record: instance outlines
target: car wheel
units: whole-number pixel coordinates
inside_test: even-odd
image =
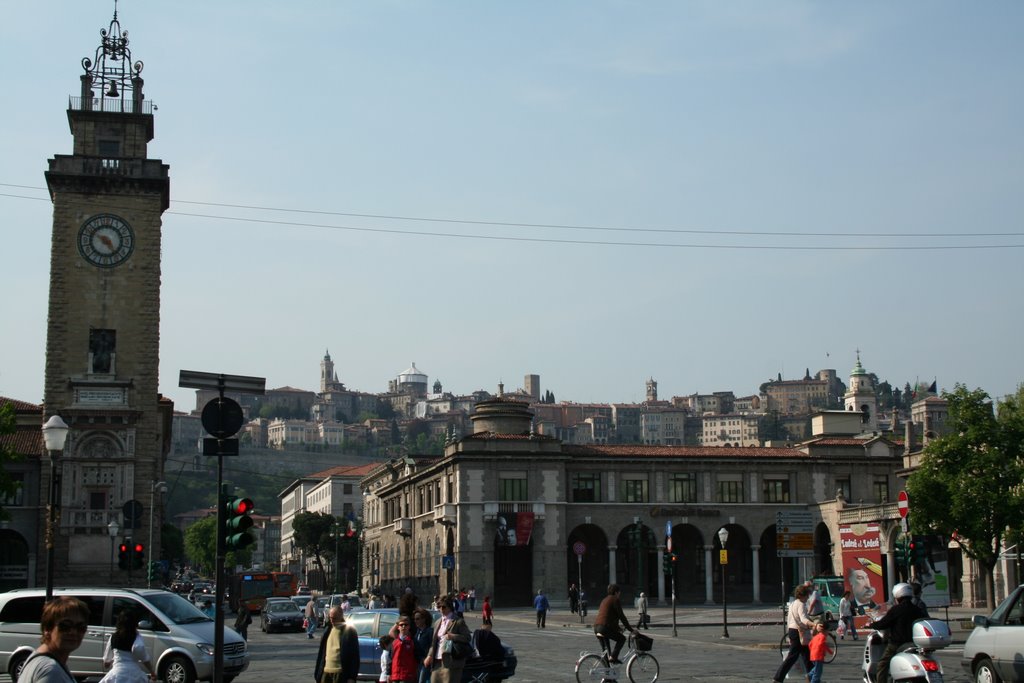
[[[996,672],[990,659],[984,658],[978,662],[974,670],[974,679],[975,683],[1000,683],[1000,678]]]
[[[8,672],[13,682],[16,683],[23,669],[29,655],[29,653],[23,653],[11,658],[8,665]]]
[[[161,667],[159,678],[166,683],[196,683],[196,675],[190,661],[183,657],[179,656],[173,656],[168,658]]]

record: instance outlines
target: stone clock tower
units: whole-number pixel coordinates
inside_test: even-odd
[[[71,97],[67,111],[74,153],[50,158],[46,179],[53,205],[51,264],[45,372],[44,419],[58,413],[71,428],[57,467],[59,516],[54,562],[56,584],[127,584],[127,574],[113,560],[115,542],[128,536],[145,545],[145,563],[158,558],[160,514],[151,516],[151,505],[160,503],[155,485],[162,477],[172,405],[158,395],[161,217],[169,202],[169,166],[147,156],[147,145],[154,133],[153,105],[143,97],[142,61],[132,61],[127,32],[121,30],[116,10],[93,59],[84,58],[79,97]],[[132,585],[146,585],[146,569],[134,570]],[[48,469],[43,466],[41,488],[44,500],[50,484]],[[43,575],[45,562],[38,562],[37,580]],[[120,530],[115,538],[111,534],[115,521]],[[46,556],[40,534],[40,558]]]

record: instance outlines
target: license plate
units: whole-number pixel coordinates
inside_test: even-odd
[[[940,672],[927,672],[927,679],[928,683],[943,683],[943,674]]]

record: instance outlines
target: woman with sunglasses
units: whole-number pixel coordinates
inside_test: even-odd
[[[68,658],[73,651],[80,647],[88,627],[90,616],[89,608],[83,601],[71,596],[54,597],[44,605],[41,620],[41,644],[27,660],[18,679],[19,683],[77,683],[67,667]]]
[[[460,683],[468,652],[471,634],[464,620],[454,611],[452,598],[446,596],[441,598],[439,605],[442,616],[433,633],[430,648],[423,664],[431,668],[431,683]]]
[[[429,667],[424,666],[424,661],[430,649],[433,633],[432,614],[425,609],[417,608],[413,613],[413,634],[418,668],[417,683],[429,683],[431,672]]]

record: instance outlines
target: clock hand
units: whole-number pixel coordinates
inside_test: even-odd
[[[106,247],[112,251],[116,248],[115,247],[112,241],[108,236],[100,233],[97,237]]]

